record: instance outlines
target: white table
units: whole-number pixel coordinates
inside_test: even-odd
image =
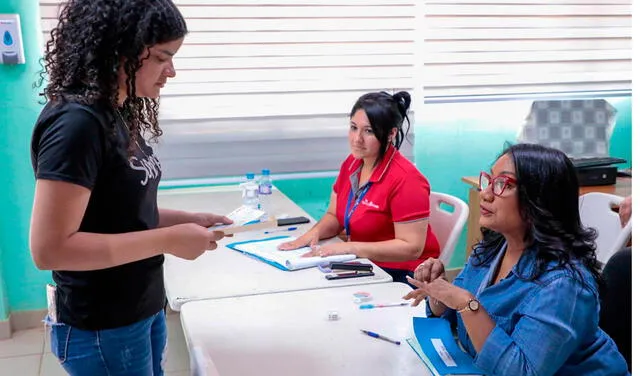
[[[374,276],[327,281],[324,274],[316,268],[293,271],[283,271],[224,246],[232,242],[269,237],[277,235],[299,236],[314,224],[312,217],[279,191],[274,189],[272,201],[273,215],[306,216],[312,220],[308,225],[298,225],[298,231],[264,234],[264,230],[240,233],[231,238],[226,238],[218,243],[218,249],[208,252],[191,262],[167,254],[164,267],[165,287],[170,307],[176,311],[187,301],[241,296],[299,290],[390,282],[392,278],[374,263]],[[158,207],[191,211],[206,211],[225,215],[241,205],[241,192],[237,186],[219,186],[206,188],[159,191]]]
[[[181,320],[191,359],[193,375],[208,375],[207,370],[217,370],[220,376],[236,375],[285,376],[304,376],[376,375],[393,376],[432,375],[405,340],[413,335],[412,317],[416,316],[425,317],[424,302],[415,308],[408,306],[360,310],[352,299],[352,293],[365,290],[373,295],[373,303],[396,302],[411,289],[407,285],[399,283],[387,283],[361,286],[354,286],[191,302],[182,307]],[[370,330],[399,341],[402,345],[397,345],[361,334],[360,329]],[[329,321],[326,314],[331,310],[338,311],[340,318],[336,321]]]

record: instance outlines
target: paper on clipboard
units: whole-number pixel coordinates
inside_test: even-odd
[[[314,267],[318,265],[328,264],[331,262],[339,262],[352,260],[356,258],[354,254],[337,255],[325,257],[302,257],[303,254],[311,251],[311,247],[304,247],[299,249],[288,251],[282,251],[277,248],[282,243],[294,240],[294,237],[284,236],[280,236],[270,238],[229,244],[227,247],[241,252],[261,260],[282,270],[290,271]]]

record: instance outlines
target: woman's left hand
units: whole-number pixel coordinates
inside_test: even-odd
[[[347,242],[328,244],[320,246],[316,245],[311,247],[312,250],[302,255],[302,257],[324,257],[336,255],[349,254],[356,254],[355,247],[351,243]]]
[[[210,227],[215,225],[224,224],[231,224],[234,222],[225,216],[218,215],[210,213],[194,213],[194,217],[195,217],[193,222],[201,226],[206,227]]]
[[[427,296],[452,309],[458,310],[462,309],[473,296],[469,291],[456,286],[442,278],[438,278],[429,283],[419,281],[410,277],[407,277],[408,282],[417,287],[418,289],[411,292],[405,296],[405,299],[416,298],[423,298]]]

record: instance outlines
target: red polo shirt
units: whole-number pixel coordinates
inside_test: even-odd
[[[349,223],[351,241],[370,242],[384,241],[395,239],[394,223],[410,222],[429,218],[430,212],[430,186],[427,180],[410,161],[405,158],[395,147],[389,147],[382,160],[375,168],[369,180],[371,185],[352,214]],[[349,192],[353,189],[354,197],[351,201],[351,209],[356,201],[355,194],[358,189],[358,182],[363,161],[350,155],[343,163],[333,189],[337,196],[336,208],[338,221],[344,228],[345,220],[345,212],[349,197]],[[377,265],[381,267],[413,271],[421,262],[430,257],[438,257],[440,253],[440,246],[429,225],[423,252],[419,259],[400,262],[380,262],[373,260]]]

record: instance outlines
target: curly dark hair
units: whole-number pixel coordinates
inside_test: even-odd
[[[566,268],[584,285],[584,276],[578,272],[575,262],[580,261],[594,277],[599,287],[603,286],[600,272],[601,264],[596,258],[595,243],[596,231],[591,228],[585,228],[580,220],[579,207],[579,186],[575,169],[569,158],[559,150],[536,144],[515,144],[507,148],[498,158],[504,155],[510,155],[515,166],[520,214],[527,226],[524,242],[529,245],[527,252],[536,252],[536,267],[532,275],[524,276],[520,270],[516,270],[521,278],[534,280],[546,271]],[[476,264],[481,265],[489,262],[500,252],[500,245],[506,241],[503,235],[483,228],[483,241],[474,247],[473,254]],[[555,267],[549,268],[550,262],[558,262]]]
[[[127,77],[127,97],[120,111],[129,128],[130,140],[137,140],[141,133],[150,133],[153,142],[163,133],[158,124],[158,100],[136,96],[136,74],[149,54],[148,48],[154,45],[174,41],[187,35],[186,22],[172,0],[69,0],[61,9],[57,26],[50,33],[51,38],[46,44],[42,70],[36,86],[40,88],[48,73],[48,83],[41,94],[49,101],[69,101],[87,105],[104,104],[116,109],[118,105],[118,72],[121,65]],[[115,118],[111,125],[111,130],[115,131]],[[134,143],[130,142],[130,152]]]
[[[366,114],[376,138],[382,145],[386,145],[390,133],[393,128],[398,128],[393,144],[396,149],[399,149],[410,127],[410,122],[408,116],[408,112],[411,102],[411,97],[409,93],[405,91],[401,91],[392,95],[383,91],[381,92],[373,92],[362,95],[355,103],[350,113],[351,118],[358,110],[363,109]],[[376,162],[382,159],[386,150],[386,147],[381,147]],[[405,119],[408,125],[406,130],[402,130]]]

